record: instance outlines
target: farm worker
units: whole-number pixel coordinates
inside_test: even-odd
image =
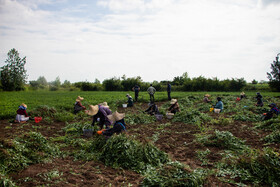
[[[95,122],[99,121],[98,127],[99,125],[100,129],[101,130],[102,130],[104,125],[105,125],[107,130],[111,124],[111,123],[107,116],[113,113],[111,111],[108,107],[105,107],[101,105],[89,105],[89,110],[85,110],[85,113],[91,116],[93,116],[93,121],[91,125],[94,126]]]
[[[140,89],[140,87],[136,84],[132,89],[135,93],[135,101],[137,102],[138,101],[138,97]]]
[[[132,107],[133,105],[133,98],[128,94],[126,94],[126,96],[128,99],[128,100],[127,103],[128,101],[127,107]]]
[[[223,102],[221,101],[221,97],[217,97],[217,101],[219,101],[215,104],[214,109],[214,111],[215,113],[219,113],[223,111]]]
[[[261,106],[263,106],[262,95],[258,92],[256,97],[257,101],[256,107],[257,106],[263,107]]]
[[[77,114],[78,112],[86,109],[86,107],[81,104],[81,101],[85,98],[78,96],[74,105],[74,114]]]
[[[177,99],[173,99],[170,101],[170,105],[172,105],[168,108],[168,112],[171,113],[176,114],[176,112],[180,112],[180,109]]]
[[[108,115],[108,119],[112,122],[113,126],[113,128],[107,129],[101,133],[106,136],[111,136],[115,133],[118,134],[122,132],[126,131],[126,125],[124,120],[125,114],[123,113],[119,113],[116,111],[117,112],[112,113],[114,114]]]
[[[148,104],[149,108],[146,110],[145,111],[145,112],[151,115],[159,114],[160,113],[156,104],[154,103],[150,103]]]
[[[15,122],[23,123],[29,120],[30,117],[28,115],[26,111],[27,107],[27,105],[23,103],[19,106],[19,107],[17,111],[16,119]]]
[[[99,104],[99,105],[103,106],[107,108],[109,108],[108,103],[107,102],[104,102]]]
[[[241,92],[240,95],[240,99],[246,98],[246,94],[243,92]]]
[[[276,105],[275,103],[271,103],[270,105],[267,105],[271,108],[269,112],[264,114],[263,118],[265,119],[263,120],[268,120],[272,118],[274,115],[277,116],[280,114],[279,110]]]
[[[150,97],[150,103],[154,103],[154,95],[156,91],[156,90],[152,85],[151,83],[150,86],[147,90],[148,93]]]
[[[212,101],[209,99],[210,95],[209,94],[205,94],[203,100],[203,102],[208,103]]]
[[[167,83],[167,88],[168,100],[171,100],[171,85],[168,81]]]

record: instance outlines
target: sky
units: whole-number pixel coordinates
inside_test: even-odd
[[[135,77],[139,76],[146,82],[170,80],[187,72],[190,78],[201,76],[208,78],[216,77],[221,80],[236,78],[244,78],[246,82],[268,80],[266,73],[271,71],[270,66],[280,51],[280,0],[0,0],[0,67],[4,66],[10,49],[15,48],[19,53],[21,58],[26,57],[27,61],[25,66],[28,76],[28,81],[37,79],[42,75],[50,82],[59,77],[61,81],[67,80],[71,82],[87,81],[94,82],[96,78],[101,81],[115,77]]]

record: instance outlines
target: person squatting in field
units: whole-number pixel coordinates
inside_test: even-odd
[[[128,100],[127,103],[128,101],[127,107],[133,107],[133,98],[128,94],[126,94],[126,96],[128,99]]]
[[[170,105],[171,105],[168,109],[168,113],[170,113],[177,114],[175,113],[180,112],[180,109],[177,99],[173,99],[170,101]]]
[[[204,99],[203,97],[203,102],[208,103],[210,103],[212,101],[209,99],[210,95],[209,94],[205,94]]]
[[[143,112],[145,112],[151,115],[153,115],[160,114],[160,113],[156,104],[154,103],[150,103],[148,104],[149,108],[148,109]]]
[[[112,114],[111,110],[107,107],[100,105],[89,105],[89,110],[85,110],[85,113],[93,117],[93,120],[91,125],[94,126],[95,123],[99,121],[98,127],[99,125],[100,130],[102,130],[104,125],[106,126],[106,129],[108,129],[111,124],[110,120],[108,119],[108,115],[110,115]]]
[[[240,99],[246,98],[246,94],[243,92],[241,92],[240,95]]]
[[[77,114],[78,112],[86,109],[86,107],[82,105],[81,101],[85,98],[78,96],[74,105],[74,114]]]
[[[112,113],[114,114],[108,115],[108,119],[112,122],[113,126],[114,127],[105,130],[97,131],[97,132],[99,135],[102,134],[105,136],[109,137],[113,135],[114,133],[119,134],[126,131],[126,125],[124,120],[125,114],[123,113],[119,113],[116,111],[117,112]]]
[[[263,114],[263,118],[264,120],[268,120],[272,118],[274,116],[278,116],[279,114],[279,109],[278,109],[276,104],[274,103],[269,104],[271,105],[267,105],[271,108],[269,112]]]
[[[148,93],[150,97],[150,103],[154,103],[154,95],[156,91],[156,90],[152,85],[151,83],[150,86],[147,90]]]
[[[23,103],[19,106],[19,107],[17,111],[16,119],[15,122],[23,123],[29,120],[30,119],[31,119],[28,115],[26,111],[27,107],[27,105]]]
[[[223,111],[223,103],[221,99],[221,97],[217,97],[217,102],[214,106],[214,111],[215,113],[219,113]]]

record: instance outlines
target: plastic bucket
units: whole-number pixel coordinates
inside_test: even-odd
[[[220,113],[221,109],[214,109],[214,113]]]
[[[173,113],[166,113],[166,117],[169,119],[172,119],[174,115]]]
[[[34,117],[34,119],[35,123],[39,123],[42,119],[42,117]]]
[[[89,138],[92,137],[93,133],[93,129],[91,125],[85,125],[83,128],[83,133],[84,137],[85,137]]]
[[[127,108],[127,104],[122,104],[123,108]]]

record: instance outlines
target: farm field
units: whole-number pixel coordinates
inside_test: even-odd
[[[224,111],[218,115],[208,111],[212,104],[202,103],[204,92],[175,92],[170,95],[177,99],[182,110],[171,119],[164,118],[159,121],[153,116],[146,115],[143,111],[148,108],[148,94],[140,93],[139,101],[131,108],[122,108],[122,104],[126,102],[126,92],[0,92],[0,186],[280,186],[280,117],[265,121],[261,121],[261,115],[269,110],[268,104],[273,102],[280,106],[280,93],[264,92],[264,107],[255,107],[255,92],[246,93],[247,98],[237,102],[238,93],[217,92],[209,93],[214,105],[216,96],[221,96],[224,104]],[[127,133],[119,135],[106,139],[94,133],[93,137],[84,137],[82,128],[91,123],[91,117],[83,113],[72,114],[73,105],[78,94],[86,99],[82,103],[86,106],[90,104],[98,104],[106,100],[112,111],[117,111],[126,114]],[[39,124],[32,121],[22,124],[14,123],[15,112],[22,101],[28,105],[27,113],[32,116],[42,116],[43,120]],[[164,115],[169,105],[166,92],[157,92],[155,96],[160,112]],[[133,96],[133,92],[127,92]]]

